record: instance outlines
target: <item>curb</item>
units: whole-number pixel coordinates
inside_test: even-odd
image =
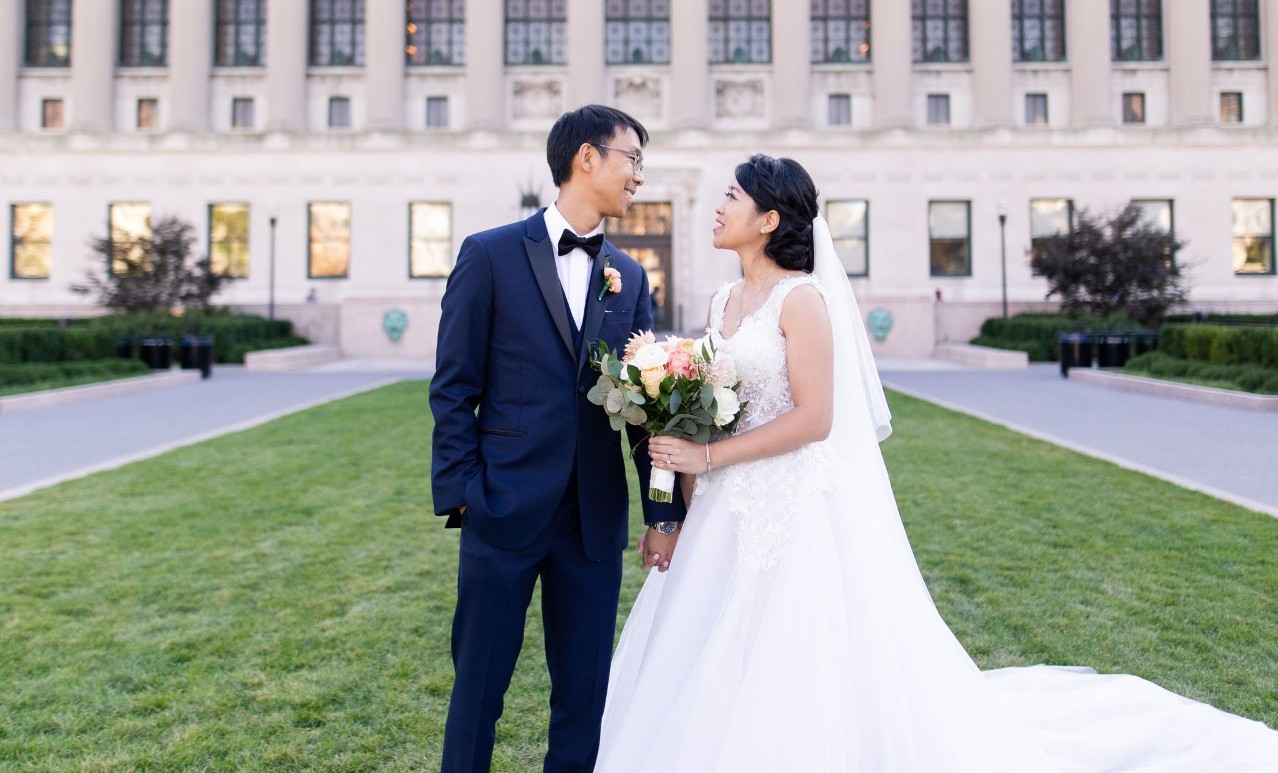
[[[202,380],[199,370],[183,370],[115,380],[101,383],[47,390],[0,398],[0,414],[5,414],[78,403],[193,383]]]
[[[1069,376],[1070,380],[1145,394],[1220,406],[1260,411],[1278,411],[1278,396],[1261,395],[1223,389],[1184,384],[1157,379],[1084,368],[1071,368]]]

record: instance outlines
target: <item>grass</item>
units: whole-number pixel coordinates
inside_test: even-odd
[[[429,420],[423,383],[399,384],[0,505],[0,770],[327,770],[427,770],[436,767],[452,675],[448,654],[458,534],[442,529],[429,510]],[[884,446],[907,527],[941,612],[983,667],[1047,662],[1081,664],[1147,676],[1170,689],[1278,726],[1278,521],[904,397],[891,395],[898,431]],[[547,688],[538,614],[529,615],[526,648],[506,703],[494,771],[538,770],[544,746]],[[621,606],[628,608],[642,578],[629,560]]]

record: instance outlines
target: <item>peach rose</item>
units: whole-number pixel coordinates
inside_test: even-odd
[[[610,266],[603,269],[603,274],[610,292],[615,294],[621,292],[622,288],[622,281],[620,272],[615,268]]]

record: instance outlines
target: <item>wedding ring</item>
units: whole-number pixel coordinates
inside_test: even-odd
[[[673,462],[672,457],[669,453],[667,456],[667,464],[672,466]]]

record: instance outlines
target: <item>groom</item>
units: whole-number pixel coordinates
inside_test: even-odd
[[[495,728],[522,644],[526,613],[536,581],[541,580],[546,659],[551,679],[549,742],[544,773],[591,773],[596,758],[617,614],[623,551],[628,541],[628,494],[620,439],[602,411],[584,396],[597,379],[588,364],[589,349],[598,340],[620,350],[632,333],[652,328],[648,283],[642,267],[603,238],[603,218],[624,216],[640,184],[647,131],[632,117],[616,109],[592,104],[561,116],[547,139],[547,159],[559,195],[555,203],[524,221],[471,235],[464,241],[442,301],[436,373],[429,390],[434,420],[432,482],[435,511],[461,530],[458,587],[452,642],[455,682],[445,729],[443,773],[486,773],[490,768]],[[644,500],[645,551],[669,558],[684,511],[681,499],[665,505]],[[633,455],[643,491],[648,487],[649,457],[641,448]],[[621,286],[605,281],[605,268],[619,273]]]

